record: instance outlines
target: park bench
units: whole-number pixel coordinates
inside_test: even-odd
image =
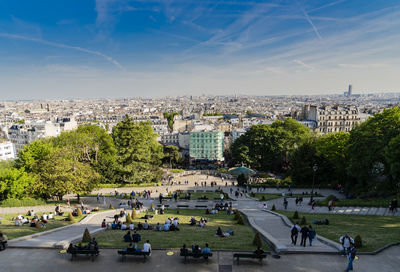
[[[146,261],[148,255],[149,256],[150,256],[150,252],[137,251],[128,249],[127,251],[122,250],[118,250],[118,254],[121,255],[122,255],[121,261],[123,262],[127,255],[132,256],[143,256]]]
[[[205,205],[195,205],[195,208],[206,208],[209,206]]]
[[[74,260],[72,259],[78,255],[84,255],[91,256],[92,261],[94,261],[94,257],[99,255],[100,251],[97,249],[98,250],[81,249],[75,249],[71,251],[70,250],[66,252],[70,254],[71,254],[71,261]]]
[[[262,260],[266,258],[267,257],[266,253],[261,254],[247,253],[235,253],[232,257],[237,259],[237,263],[239,264],[239,259],[242,258],[255,259],[259,259],[261,264],[262,264]]]
[[[186,263],[187,257],[199,258],[202,257],[208,262],[208,258],[211,257],[212,257],[212,253],[201,253],[185,252],[181,252],[180,255],[184,257],[184,263]]]
[[[162,205],[163,204],[157,204],[157,206],[159,209]],[[166,208],[170,207],[169,206],[168,204],[163,206]]]
[[[188,205],[177,205],[178,208],[187,208],[190,206]]]

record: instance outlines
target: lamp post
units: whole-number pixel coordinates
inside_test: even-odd
[[[313,201],[314,186],[315,184],[315,176],[317,169],[318,171],[318,166],[319,165],[315,164],[313,166],[313,177],[312,190],[311,192],[310,205]]]

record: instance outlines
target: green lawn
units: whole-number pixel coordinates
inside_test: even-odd
[[[348,234],[353,238],[357,235],[361,236],[363,244],[358,250],[362,252],[368,252],[376,250],[388,244],[396,242],[400,242],[400,217],[374,216],[352,215],[326,214],[317,214],[299,213],[300,218],[305,217],[308,224],[315,220],[319,220],[328,219],[330,223],[329,225],[318,225],[312,224],[318,234],[339,243],[340,235]],[[277,212],[287,216],[290,220],[300,222],[300,219],[296,220],[292,220],[293,212],[277,211]]]
[[[390,197],[386,198],[376,198],[356,199],[351,199],[339,200],[335,201],[335,206],[342,207],[347,207],[345,206],[352,207],[383,207],[387,208],[395,197]],[[322,200],[317,202],[318,207],[319,206],[328,206],[328,200]]]
[[[18,214],[0,214],[1,222],[0,227],[0,231],[7,235],[8,239],[12,239],[24,236],[29,235],[48,230],[65,226],[74,223],[78,222],[83,219],[86,215],[79,217],[74,217],[75,221],[73,222],[67,221],[65,220],[66,216],[55,216],[55,220],[51,220],[47,223],[45,228],[41,229],[29,226],[29,224],[25,224],[20,227],[15,226],[13,221],[9,220],[12,218],[18,216]],[[34,217],[28,216],[24,216],[30,220]],[[39,217],[44,213],[36,213]]]
[[[166,210],[165,215],[157,215],[148,221],[154,227],[157,223],[164,224],[167,217],[179,217],[180,226],[179,224],[180,231],[172,232],[157,232],[153,230],[143,230],[139,232],[143,239],[139,244],[140,248],[148,238],[153,248],[181,248],[184,243],[189,247],[193,244],[198,244],[203,248],[205,243],[209,244],[211,249],[233,249],[254,250],[255,248],[252,244],[254,233],[252,229],[247,225],[238,225],[233,219],[235,215],[228,215],[224,212],[214,215],[206,215],[204,210],[180,210],[178,215],[176,209]],[[99,243],[100,247],[114,247],[123,248],[129,245],[123,241],[123,235],[128,231],[114,230],[107,230],[96,235],[96,238]],[[189,226],[189,221],[192,215],[198,220],[202,217],[208,217],[209,221],[203,229],[197,226]],[[221,227],[224,232],[227,229],[234,230],[234,235],[226,238],[214,237],[218,227]],[[136,219],[134,221],[135,227],[139,221],[144,222],[143,219]],[[138,217],[145,216],[142,212]],[[268,247],[264,246],[265,250]]]
[[[198,192],[194,193],[191,193],[191,200],[198,200],[200,198],[204,196],[211,200],[216,199],[214,198],[220,199],[220,193],[218,192],[206,192],[204,193]],[[184,198],[187,194],[185,193],[181,193],[180,196],[180,198]],[[224,200],[228,200],[225,198],[224,196]]]
[[[282,194],[277,194],[259,193],[255,193],[254,195],[256,196],[253,196],[261,201],[262,198],[264,195],[264,200],[262,200],[263,201],[274,200],[272,199],[282,198]],[[288,198],[295,198],[299,197],[308,198],[311,196],[309,195],[298,194],[288,195],[286,192],[285,197]],[[322,195],[318,194],[315,196],[319,197]]]

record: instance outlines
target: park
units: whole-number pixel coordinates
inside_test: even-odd
[[[394,108],[377,115],[349,133],[334,133],[321,136],[314,135],[305,127],[288,118],[283,121],[277,121],[271,126],[255,125],[232,145],[226,166],[199,163],[185,166],[176,147],[160,145],[149,123],[135,123],[128,116],[114,128],[111,136],[95,125],[84,125],[73,131],[63,133],[57,137],[39,140],[25,146],[16,160],[3,162],[0,169],[0,220],[1,244],[0,261],[5,271],[22,269],[24,263],[34,264],[30,271],[79,271],[83,269],[107,271],[116,267],[124,269],[134,264],[139,270],[248,271],[344,271],[351,260],[355,269],[361,271],[395,271],[399,265],[400,215],[398,208],[398,133],[399,108]],[[373,155],[378,154],[386,168],[375,162]],[[374,141],[375,150],[362,147]],[[383,129],[388,137],[381,138],[377,132]],[[373,172],[365,170],[368,165],[373,165]],[[385,123],[395,123],[395,131]]]

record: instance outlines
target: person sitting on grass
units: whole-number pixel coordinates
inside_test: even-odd
[[[139,233],[135,233],[137,232],[135,230],[134,233],[132,236],[132,241],[135,243],[137,243],[141,241],[141,237]]]
[[[222,231],[221,227],[218,227],[217,232],[216,230],[216,235],[220,237],[225,237]]]
[[[193,217],[191,217],[190,222],[190,226],[195,226],[196,224],[196,219]]]
[[[202,229],[205,225],[205,219],[204,221],[202,217],[201,220],[199,221],[199,225]]]
[[[129,230],[123,237],[124,241],[127,242],[132,242],[132,238],[131,233]]]
[[[162,231],[162,227],[159,222],[158,224],[157,222],[156,229],[154,230],[158,231]]]
[[[152,229],[151,228],[151,227],[148,223],[146,219],[143,225],[143,229],[146,230]]]
[[[107,225],[106,220],[107,219],[103,219],[101,226],[101,228],[106,228]]]
[[[209,246],[207,242],[205,245],[205,248],[202,249],[201,253],[206,254],[212,253],[211,252],[211,248],[210,250]]]
[[[124,223],[122,223],[121,226],[121,230],[126,230],[128,228],[126,224]]]
[[[129,225],[129,230],[134,230],[134,225],[135,224],[131,223]]]
[[[176,217],[175,219],[174,217],[173,224],[175,227],[176,228],[178,228],[179,222],[179,218]]]
[[[264,253],[263,249],[259,246],[257,248],[253,253],[257,255],[260,255]]]
[[[137,226],[138,231],[139,230],[143,230],[144,228],[143,229],[143,225],[140,221]]]
[[[164,225],[164,231],[169,231],[170,229],[170,225],[166,223]]]
[[[205,212],[205,214],[210,214],[210,210],[207,208]]]

